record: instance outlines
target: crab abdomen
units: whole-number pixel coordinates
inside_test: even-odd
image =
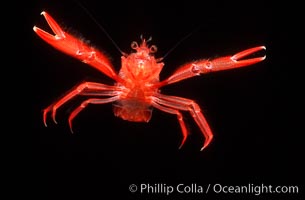
[[[148,122],[151,118],[152,112],[152,108],[150,104],[134,99],[131,99],[127,100],[120,100],[113,104],[113,109],[115,116],[119,117],[125,120],[135,122]]]

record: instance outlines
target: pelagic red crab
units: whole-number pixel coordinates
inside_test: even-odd
[[[65,103],[78,95],[88,96],[88,99],[84,101],[70,113],[68,121],[72,132],[72,120],[89,104],[100,104],[113,103],[113,107],[114,115],[128,121],[137,122],[149,122],[152,115],[152,107],[168,113],[176,115],[182,131],[183,138],[180,147],[185,143],[188,133],[181,111],[188,111],[191,115],[201,131],[205,139],[201,150],[207,147],[212,140],[213,134],[198,104],[193,100],[181,97],[165,95],[161,93],[160,88],[201,74],[247,66],[257,63],[264,60],[266,56],[248,58],[246,60],[245,57],[265,49],[265,46],[259,46],[242,51],[231,56],[226,56],[214,59],[203,59],[190,62],[181,66],[170,76],[164,80],[159,80],[159,75],[164,65],[161,58],[155,58],[154,54],[157,50],[156,45],[149,45],[150,39],[147,40],[141,37],[141,43],[132,42],[131,47],[135,52],[128,54],[123,53],[121,57],[121,68],[118,74],[105,54],[81,40],[64,31],[52,17],[46,12],[41,12],[55,35],[50,34],[43,30],[35,26],[33,28],[37,35],[56,49],[85,63],[101,72],[115,81],[114,85],[108,85],[95,82],[84,82],[74,88],[65,95],[59,100],[53,103],[43,111],[43,120],[46,127],[47,115],[50,113],[54,122],[57,110]]]

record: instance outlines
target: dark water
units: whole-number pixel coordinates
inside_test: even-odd
[[[32,81],[30,122],[31,128],[28,134],[27,150],[20,163],[19,172],[15,184],[25,189],[23,194],[42,199],[55,198],[110,199],[180,199],[232,198],[255,198],[284,197],[288,199],[297,199],[302,194],[273,194],[255,195],[262,185],[281,186],[297,185],[300,191],[304,190],[304,181],[301,177],[305,166],[299,162],[302,158],[301,147],[301,140],[296,139],[302,133],[297,127],[299,120],[294,118],[296,112],[285,107],[283,101],[289,98],[282,97],[280,88],[284,87],[283,73],[279,64],[278,47],[274,40],[274,25],[273,10],[260,4],[250,5],[238,5],[231,3],[187,1],[166,6],[161,1],[133,3],[110,2],[107,6],[99,1],[87,1],[83,3],[106,30],[122,51],[131,53],[130,43],[135,40],[139,42],[141,33],[145,37],[152,36],[152,43],[159,47],[155,57],[163,57],[183,36],[195,31],[171,52],[164,61],[165,65],[161,74],[161,80],[167,77],[178,67],[184,63],[203,58],[213,58],[233,54],[251,47],[263,45],[267,46],[267,60],[246,68],[207,74],[177,83],[163,88],[161,93],[179,96],[195,100],[200,106],[214,134],[214,140],[204,151],[200,151],[204,138],[189,113],[182,112],[190,134],[184,146],[178,150],[182,137],[177,117],[154,109],[150,123],[133,123],[114,117],[111,104],[99,105],[90,105],[77,116],[73,122],[74,135],[70,133],[68,125],[68,114],[86,98],[75,98],[58,110],[56,126],[49,117],[47,121],[48,127],[44,127],[42,120],[42,110],[71,88],[83,81],[94,81],[113,85],[113,81],[94,69],[53,49],[33,33],[32,26],[36,25],[51,32],[40,13],[43,10],[47,11],[70,32],[87,39],[95,46],[105,52],[110,58],[116,70],[120,68],[120,54],[108,38],[75,2],[37,1],[30,5],[25,26],[27,51]],[[239,186],[249,187],[247,195],[235,189]],[[226,185],[235,187],[233,194],[229,194]],[[133,194],[130,190],[135,186],[130,184],[135,184],[138,190]],[[225,188],[222,192],[214,191],[221,186]],[[183,192],[177,190],[178,184],[184,184],[180,188]],[[206,195],[207,186],[211,187]],[[172,194],[165,194],[172,189]]]

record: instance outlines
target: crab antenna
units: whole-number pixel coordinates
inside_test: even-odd
[[[146,42],[148,42],[152,41],[152,36],[150,36],[147,40]]]
[[[92,14],[80,1],[76,0],[77,4],[82,8],[91,19],[102,31],[113,44],[118,51],[122,54],[124,55],[125,53],[121,50],[117,44],[108,33],[105,29],[96,19]]]
[[[146,40],[143,35],[142,33],[140,36],[141,41],[145,40],[145,42],[149,42],[152,41],[152,36],[151,36]]]
[[[197,30],[200,28],[198,27],[196,28],[192,31],[179,40],[162,58],[159,58],[162,60],[170,54],[173,50],[177,48],[177,46],[178,46],[189,37]]]

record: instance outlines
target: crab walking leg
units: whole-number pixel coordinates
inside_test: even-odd
[[[157,95],[153,98],[154,104],[152,105],[159,104],[169,108],[178,110],[189,111],[198,126],[203,134],[205,138],[205,141],[202,148],[201,147],[201,151],[207,147],[210,143],[212,141],[213,135],[211,130],[205,118],[202,113],[200,108],[197,103],[196,103],[192,100],[184,98],[174,96],[170,96],[159,94],[155,94]]]
[[[152,102],[152,105],[156,108],[162,111],[172,114],[176,114],[182,131],[183,138],[181,143],[179,147],[179,149],[182,147],[186,140],[188,135],[188,132],[185,124],[183,118],[182,114],[176,109],[171,108],[160,105],[154,102]]]
[[[262,50],[266,50],[265,46],[259,46],[257,47],[251,48],[238,53],[232,56],[230,56],[222,57],[211,60],[200,60],[189,63],[186,64],[182,66],[172,75],[168,78],[157,85],[162,86],[170,84],[189,78],[200,75],[201,74],[219,71],[232,69],[236,68],[243,67],[257,63],[264,60],[266,56],[246,59],[240,60],[243,58],[247,56]]]
[[[51,34],[35,26],[33,28],[37,35],[50,45],[64,53],[84,62],[100,71],[109,77],[119,82],[122,82],[122,80],[116,73],[111,65],[109,60],[106,55],[94,48],[90,46],[83,41],[69,34],[62,30],[62,29],[54,19],[47,13],[43,11],[40,15],[43,15],[52,30],[56,34],[51,36]]]
[[[103,104],[113,102],[119,99],[119,96],[116,96],[112,97],[103,99],[93,98],[84,101],[80,106],[73,110],[73,111],[70,115],[68,120],[70,129],[70,130],[73,134],[72,126],[72,122],[73,120],[79,113],[81,111],[89,104]]]
[[[63,97],[61,99],[47,107],[47,108],[43,110],[43,121],[46,127],[47,126],[46,121],[47,114],[51,111],[52,113],[52,118],[55,123],[57,123],[55,118],[57,109],[67,102],[68,101],[77,95],[89,95],[87,94],[98,96],[114,96],[119,94],[119,88],[115,86],[111,86],[99,83],[91,82],[85,82],[74,88]]]

